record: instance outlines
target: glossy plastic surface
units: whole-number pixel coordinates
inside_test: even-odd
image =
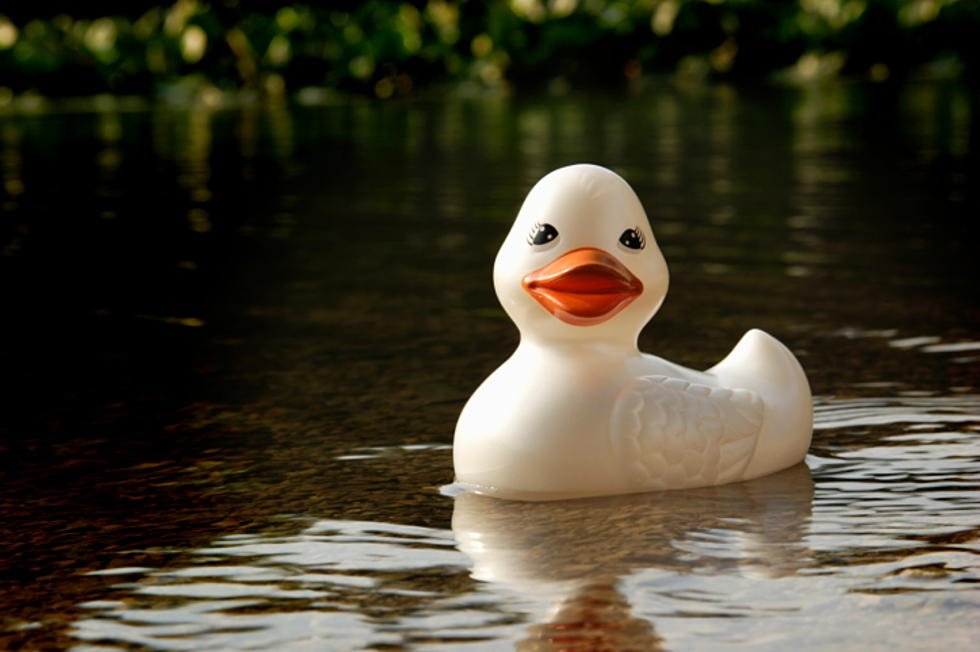
[[[759,477],[801,462],[809,446],[812,429],[812,404],[808,382],[797,360],[779,341],[759,330],[749,331],[725,359],[705,372],[688,369],[637,350],[637,335],[664,301],[668,284],[668,270],[638,197],[622,178],[603,167],[582,164],[565,167],[548,174],[532,188],[498,254],[494,266],[494,286],[501,304],[520,330],[521,341],[515,353],[483,382],[462,410],[455,433],[454,460],[457,480],[487,494],[522,500],[540,500],[706,486]]]

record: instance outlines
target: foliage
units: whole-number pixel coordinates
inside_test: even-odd
[[[974,0],[491,0],[418,0],[412,3],[387,0],[336,3],[329,8],[300,3],[282,5],[231,0],[213,5],[193,0],[178,0],[171,5],[142,7],[137,14],[94,17],[0,15],[0,97],[25,92],[56,95],[164,93],[188,86],[277,94],[313,86],[385,97],[409,94],[420,87],[445,82],[474,86],[633,83],[651,73],[740,78],[781,73],[798,79],[837,74],[861,75],[881,80],[924,69],[945,75],[976,74],[980,4]]]

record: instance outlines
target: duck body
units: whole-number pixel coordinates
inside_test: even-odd
[[[759,477],[794,465],[804,458],[812,431],[812,404],[806,376],[794,356],[778,341],[759,329],[748,332],[726,359],[703,373],[639,351],[635,343],[640,329],[659,307],[667,291],[667,270],[641,205],[628,185],[611,171],[592,165],[575,165],[549,174],[532,190],[498,256],[493,274],[498,297],[521,331],[521,342],[514,354],[485,380],[465,405],[457,424],[454,443],[454,463],[458,482],[490,495],[523,500],[543,500],[705,486]]]

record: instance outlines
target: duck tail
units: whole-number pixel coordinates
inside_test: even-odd
[[[813,422],[812,399],[808,380],[798,360],[781,342],[762,330],[752,329],[746,333],[726,358],[709,370],[724,387],[743,387],[757,392],[765,404],[765,416],[753,457],[743,475],[743,480],[777,471],[802,461],[810,444]]]

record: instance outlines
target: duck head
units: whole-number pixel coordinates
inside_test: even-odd
[[[620,347],[635,347],[638,333],[663,302],[668,286],[668,271],[641,203],[629,185],[613,171],[594,165],[582,164],[560,168],[543,177],[530,191],[496,258],[494,268],[494,285],[499,301],[526,339],[537,341],[588,341]]]

